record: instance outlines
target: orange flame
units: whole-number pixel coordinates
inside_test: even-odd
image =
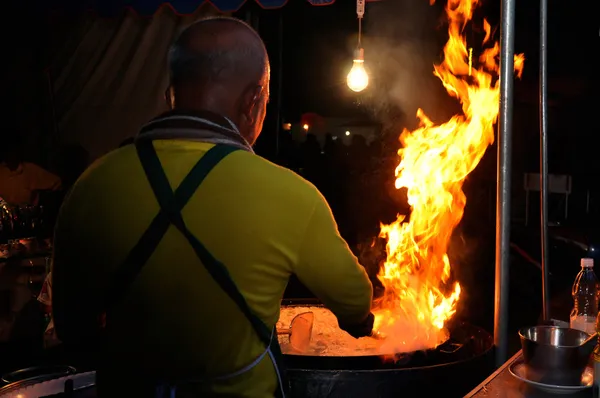
[[[454,116],[445,123],[437,125],[430,120],[420,108],[416,113],[421,126],[413,131],[404,130],[400,137],[402,148],[398,151],[401,161],[396,170],[396,188],[407,188],[408,201],[412,209],[408,222],[402,215],[391,225],[381,225],[381,236],[387,239],[387,258],[379,276],[386,292],[376,306],[375,328],[386,337],[381,348],[385,352],[401,353],[433,348],[447,340],[448,336],[444,323],[455,314],[461,291],[460,283],[451,283],[451,268],[447,251],[452,232],[462,218],[467,199],[462,189],[465,178],[477,166],[488,146],[494,142],[494,125],[499,114],[498,43],[485,49],[479,57],[479,66],[474,65],[469,76],[469,53],[463,29],[471,19],[479,0],[449,0],[446,9],[449,38],[444,48],[444,61],[439,65],[434,65],[434,75],[439,78],[449,94],[460,101],[463,114]],[[524,60],[523,54],[515,56],[515,69],[520,78]],[[484,20],[485,37],[482,44],[487,43],[492,36],[490,24]]]

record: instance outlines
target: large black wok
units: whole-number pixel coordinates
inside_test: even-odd
[[[373,397],[419,397],[425,394],[441,394],[445,397],[462,397],[493,371],[493,340],[491,335],[481,328],[462,322],[456,322],[449,325],[450,339],[435,349],[410,353],[401,356],[398,362],[387,361],[378,356],[356,356],[348,357],[285,355],[288,374],[292,388],[292,397],[312,398]],[[305,300],[283,300],[281,306],[318,306],[319,302],[312,299]]]

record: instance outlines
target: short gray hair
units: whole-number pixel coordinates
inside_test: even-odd
[[[267,62],[265,46],[256,32],[249,26],[240,20],[224,17],[213,17],[198,21],[184,30],[169,50],[168,59],[170,82],[173,85],[196,82],[209,84],[223,82],[237,76],[256,72],[257,76],[261,76]],[[244,27],[255,34],[258,40],[234,40],[232,44],[222,48],[211,43],[211,36],[216,38],[215,29],[211,29],[210,24],[231,24]],[[191,46],[191,36],[195,33],[205,37],[201,40],[205,41],[204,45],[198,46]]]

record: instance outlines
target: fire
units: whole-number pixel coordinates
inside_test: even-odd
[[[462,219],[466,201],[462,186],[466,177],[477,166],[488,146],[494,142],[494,125],[499,114],[498,43],[487,45],[476,62],[469,66],[469,51],[462,30],[471,19],[479,0],[449,0],[446,8],[449,38],[444,48],[444,61],[434,67],[434,75],[439,78],[449,94],[459,100],[462,106],[462,114],[456,115],[443,124],[434,124],[420,108],[416,113],[421,125],[413,131],[404,130],[400,137],[402,147],[398,152],[401,160],[396,170],[396,188],[405,188],[412,210],[408,221],[401,215],[393,224],[381,226],[381,236],[387,239],[387,258],[378,277],[386,289],[375,310],[375,329],[387,337],[383,343],[382,351],[401,353],[433,348],[447,340],[448,334],[444,323],[455,314],[461,291],[459,283],[451,283],[451,265],[447,254],[450,238],[454,229]],[[525,58],[523,54],[515,56],[515,70],[520,78]],[[485,37],[482,44],[486,45],[491,37],[491,26],[484,20]]]

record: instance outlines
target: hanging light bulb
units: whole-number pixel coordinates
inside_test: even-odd
[[[364,17],[365,7],[365,0],[357,0],[358,33],[358,47],[354,54],[353,65],[347,77],[347,85],[352,91],[359,92],[363,91],[368,86],[369,78],[364,66],[364,51],[361,46],[362,30],[362,18]]]
[[[363,91],[368,85],[369,81],[369,77],[365,69],[364,64],[364,50],[361,48],[356,50],[353,62],[353,66],[347,76],[347,85],[352,91],[359,92]]]

